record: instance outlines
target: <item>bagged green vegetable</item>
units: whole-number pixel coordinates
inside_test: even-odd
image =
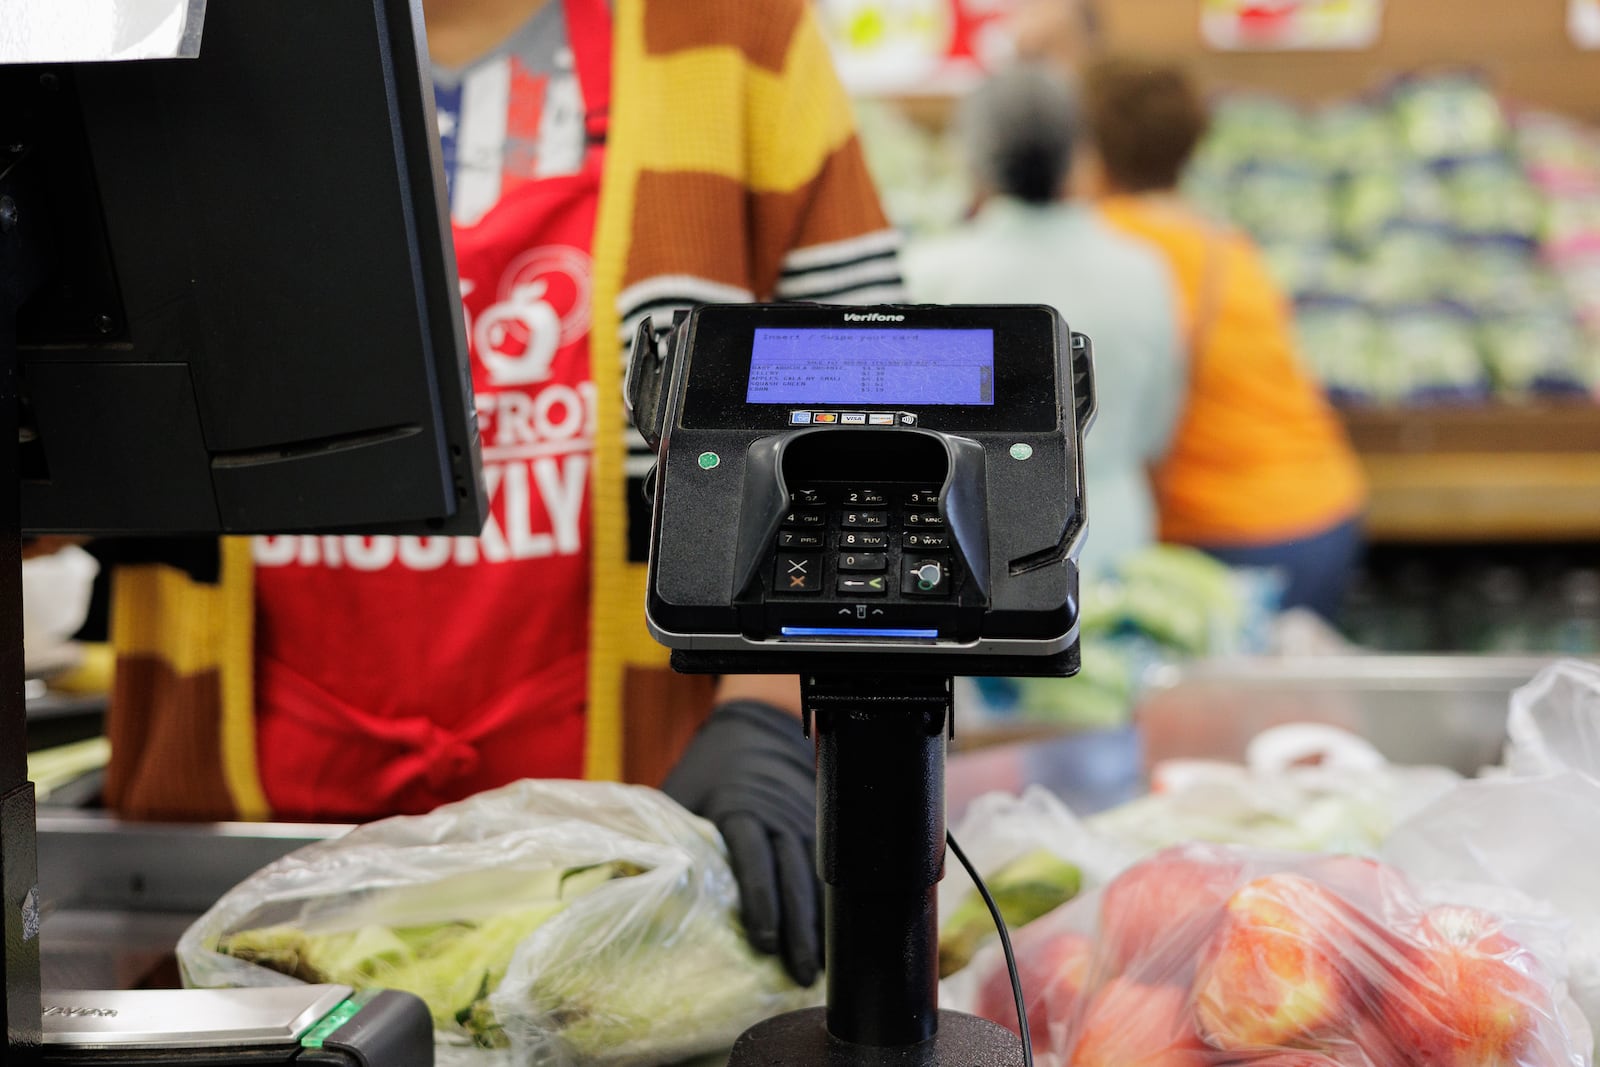
[[[751,950],[737,919],[738,891],[716,830],[655,790],[607,783],[526,780],[440,808],[425,816],[391,818],[298,850],[260,870],[228,893],[186,931],[176,950],[186,985],[199,987],[259,986],[326,981],[363,988],[399,988],[421,995],[433,1015],[439,1063],[650,1065],[727,1049],[742,1030],[768,1016],[818,1002],[821,990],[796,988],[776,960]]]

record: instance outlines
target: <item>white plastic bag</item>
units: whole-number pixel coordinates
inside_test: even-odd
[[[1543,669],[1530,683],[1513,692],[1508,727],[1509,743],[1506,750],[1505,769],[1513,775],[1538,775],[1569,769],[1600,780],[1600,666],[1568,659]]]
[[[1163,761],[1151,771],[1153,793],[1091,818],[1087,824],[1099,834],[1119,839],[1148,852],[1193,840],[1276,849],[1369,853],[1375,851],[1393,826],[1451,789],[1460,780],[1457,774],[1443,767],[1389,765],[1372,745],[1357,736],[1324,724],[1292,723],[1265,730],[1249,742],[1246,765],[1207,760]]]
[[[974,801],[952,834],[985,881],[1011,927],[1023,926],[1082,892],[1104,883],[1137,857],[1131,849],[1091,833],[1054,794],[1038,785],[1029,787],[1020,797],[1000,792],[987,794]],[[995,937],[992,919],[964,868],[952,855],[946,859],[945,876],[938,889],[940,973],[948,977],[960,971],[980,946]]]
[[[1003,792],[988,793],[973,801],[952,833],[980,874],[986,876],[1005,864],[1038,849],[1045,849],[1077,865],[1083,873],[1083,889],[1090,889],[1109,880],[1138,857],[1135,851],[1091,832],[1054,793],[1035,784],[1018,796]],[[973,882],[953,856],[947,858],[945,876],[938,889],[939,914],[948,915],[973,888]]]
[[[298,850],[262,869],[229,892],[185,932],[176,952],[187,985],[206,987],[273,985],[298,980],[241,957],[268,960],[281,970],[351,984],[410,988],[429,1001],[442,1053],[477,1044],[521,1067],[573,1064],[638,1065],[671,1063],[730,1046],[741,1031],[767,1016],[816,1002],[821,991],[796,988],[777,960],[751,950],[737,921],[737,889],[715,829],[655,790],[607,783],[526,780],[440,808],[425,816],[391,818]]]
[[[1475,885],[1501,891],[1510,899],[1535,901],[1552,921],[1561,923],[1560,940],[1573,998],[1591,1022],[1600,1025],[1600,780],[1570,772],[1533,778],[1496,778],[1466,782],[1397,828],[1385,846],[1384,856],[1419,880]]]

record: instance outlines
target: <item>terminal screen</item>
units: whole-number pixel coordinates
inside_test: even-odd
[[[994,405],[994,329],[882,328],[869,329],[772,327],[755,329],[746,402],[757,404],[802,405],[830,404],[864,406]]]

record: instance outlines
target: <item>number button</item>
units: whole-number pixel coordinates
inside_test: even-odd
[[[887,526],[887,513],[883,511],[848,511],[843,514],[841,524],[845,528],[869,529],[878,528],[883,528]]]
[[[859,488],[846,490],[843,495],[843,504],[870,507],[883,506],[886,502],[886,497],[882,492],[874,489],[864,489]]]
[[[861,552],[859,553],[842,553],[838,559],[838,569],[842,572],[863,573],[882,572],[886,570],[887,557],[885,553],[879,552]]]
[[[819,549],[823,547],[824,534],[815,532],[805,532],[783,531],[779,533],[778,544],[779,549]]]
[[[939,489],[935,488],[912,490],[907,496],[905,502],[908,507],[933,507],[937,506]]]
[[[905,532],[902,537],[903,548],[924,550],[937,549],[944,549],[949,547],[949,534],[942,532]]]
[[[841,533],[839,541],[841,548],[877,549],[888,547],[888,534],[850,531]]]
[[[780,552],[777,556],[774,578],[774,590],[783,593],[808,593],[821,591],[822,556],[812,554],[800,554]]]
[[[905,516],[905,527],[910,528],[944,528],[946,524],[944,517],[933,511],[908,511]]]
[[[788,527],[821,527],[826,525],[826,518],[824,513],[801,511],[792,511],[783,516],[782,525]]]
[[[792,504],[796,507],[818,507],[825,506],[827,502],[826,497],[816,488],[801,488],[792,490]]]

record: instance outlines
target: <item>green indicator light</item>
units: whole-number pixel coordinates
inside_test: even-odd
[[[1023,461],[1029,459],[1033,453],[1033,448],[1029,445],[1025,443],[1015,443],[1010,448],[1009,453],[1012,458],[1019,461]]]
[[[714,452],[707,451],[700,454],[698,458],[698,464],[701,469],[709,471],[717,467],[720,463],[720,456]]]
[[[301,1038],[300,1044],[306,1048],[322,1048],[325,1040],[346,1023],[362,1009],[362,1004],[353,999],[345,999]]]

